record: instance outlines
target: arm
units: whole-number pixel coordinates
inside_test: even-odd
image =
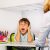
[[[46,39],[46,43],[48,43],[49,42],[47,37]]]
[[[17,33],[16,37],[15,37],[17,42],[20,42],[20,33]]]
[[[28,42],[32,42],[33,40],[33,38],[30,31],[30,27],[28,27]]]
[[[41,37],[41,42],[45,43],[45,42],[49,40],[47,39],[46,39],[49,34],[50,30],[50,26],[49,25],[47,29],[44,33],[43,31],[43,35]]]
[[[18,30],[15,38],[17,42],[20,42],[20,33],[19,28],[18,26]]]

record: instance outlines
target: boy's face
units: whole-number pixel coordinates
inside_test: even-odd
[[[19,29],[20,31],[23,35],[26,34],[27,30],[28,32],[28,22],[25,22],[23,21],[19,23]]]

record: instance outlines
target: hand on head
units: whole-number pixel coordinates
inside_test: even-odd
[[[30,33],[30,31],[31,27],[29,25],[28,29],[28,33]]]
[[[19,25],[18,23],[17,33],[20,33],[19,26]]]

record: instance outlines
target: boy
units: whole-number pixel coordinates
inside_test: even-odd
[[[30,23],[28,19],[27,18],[23,18],[19,20],[18,33],[17,31],[16,40],[18,42],[32,42],[33,40],[33,36],[32,35],[34,34],[31,34],[30,29]],[[31,50],[31,48],[23,48],[25,47],[21,48],[20,47],[16,49],[21,50]],[[33,48],[33,50],[34,50],[34,49]]]

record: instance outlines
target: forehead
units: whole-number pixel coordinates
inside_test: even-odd
[[[25,23],[23,24],[28,24],[28,22],[26,21],[21,21],[19,24]]]

